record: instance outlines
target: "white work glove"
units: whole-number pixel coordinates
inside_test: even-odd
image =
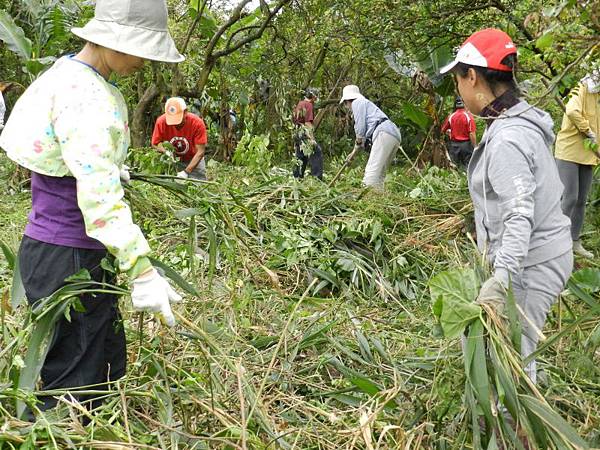
[[[177,175],[178,178],[187,179],[189,177],[188,173],[184,170],[181,171],[177,173]]]
[[[129,184],[131,180],[130,174],[129,172],[129,168],[127,165],[123,165],[120,169],[120,178],[121,182],[125,184]]]
[[[361,151],[365,147],[355,146],[353,150],[348,156],[348,161],[351,162]]]
[[[586,134],[587,137],[591,140],[593,144],[597,144],[597,137],[595,133],[591,130],[589,130]]]
[[[170,306],[170,302],[179,302],[183,299],[156,270],[156,268],[141,275],[132,282],[133,287],[131,296],[134,309],[140,311],[148,311],[161,314],[166,324],[171,327],[175,324],[175,319]]]
[[[506,302],[508,282],[508,276],[507,272],[501,271],[497,271],[494,275],[484,282],[481,287],[475,303],[482,305],[488,305],[494,308],[497,312],[502,313]]]

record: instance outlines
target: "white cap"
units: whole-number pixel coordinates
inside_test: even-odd
[[[363,96],[362,95],[357,85],[348,85],[343,88],[342,97],[340,101],[340,104],[347,100],[353,100]]]

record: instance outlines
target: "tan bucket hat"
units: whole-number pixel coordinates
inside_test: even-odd
[[[167,27],[168,15],[165,0],[97,0],[94,17],[83,28],[71,28],[72,33],[85,40],[123,53],[151,60],[174,63],[183,61],[185,58],[178,51]]]

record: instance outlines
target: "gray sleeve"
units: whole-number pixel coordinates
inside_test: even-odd
[[[488,169],[488,175],[493,189],[498,196],[499,208],[504,229],[501,241],[502,243],[496,254],[494,264],[494,269],[505,269],[513,273],[519,272],[523,262],[528,253],[530,238],[534,222],[534,195],[536,188],[536,181],[527,157],[515,142],[505,142],[495,152],[491,152]]]
[[[367,128],[366,106],[366,102],[359,99],[352,102],[352,108],[354,120],[354,125],[355,133],[357,138],[363,138],[366,136]]]

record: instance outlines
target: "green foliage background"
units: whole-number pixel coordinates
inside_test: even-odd
[[[593,1],[491,0],[399,1],[314,0],[267,2],[255,10],[245,9],[221,36],[213,40],[234,12],[222,2],[169,0],[171,30],[180,49],[187,42],[186,61],[178,66],[150,64],[138,75],[117,80],[130,107],[136,144],[128,160],[136,173],[146,173],[127,188],[127,199],[156,256],[193,285],[179,313],[179,328],[166,331],[147,316],[132,313],[128,299],[123,302],[129,349],[129,375],[117,385],[88,428],[69,416],[77,411],[66,404],[34,425],[15,419],[15,401],[33,402],[33,396],[12,389],[30,336],[25,309],[12,310],[8,304],[11,273],[8,261],[0,260],[1,323],[0,364],[0,448],[372,448],[453,449],[472,448],[474,437],[462,396],[465,379],[458,339],[444,339],[432,313],[428,287],[431,276],[445,270],[473,266],[473,246],[469,235],[472,211],[462,174],[426,165],[419,171],[412,165],[418,155],[439,149],[438,126],[452,104],[452,83],[434,72],[473,30],[493,26],[508,30],[520,47],[521,81],[526,81],[528,100],[549,111],[558,125],[562,114],[560,103],[598,56],[598,3]],[[594,305],[598,297],[598,264],[593,261],[573,278],[572,291],[551,311],[546,332],[552,339],[539,360],[548,377],[542,388],[544,397],[592,446],[600,446],[599,329]],[[337,171],[353,140],[351,117],[336,104],[343,84],[355,83],[402,127],[405,153],[389,175],[385,196],[364,192],[360,183],[363,154],[332,190],[312,178],[300,183],[291,179],[291,110],[307,85],[321,92],[316,112],[325,111],[316,138],[323,144],[327,162],[326,178]],[[70,26],[83,24],[94,14],[90,1],[0,0],[0,27],[19,26],[28,40],[17,53],[1,44],[0,81],[16,83],[6,94],[9,111],[21,92],[56,57],[77,51],[81,44],[67,31]],[[160,115],[165,97],[176,94],[187,97],[209,123],[209,183],[185,187],[157,174],[174,173],[168,162],[147,147],[155,116]],[[18,247],[30,202],[26,177],[2,154],[0,158],[0,238],[13,251]],[[584,237],[591,247],[599,250],[597,193],[593,195]],[[224,114],[231,107],[240,121],[234,145],[228,150],[223,129]],[[263,33],[234,51],[227,52],[269,18]]]

